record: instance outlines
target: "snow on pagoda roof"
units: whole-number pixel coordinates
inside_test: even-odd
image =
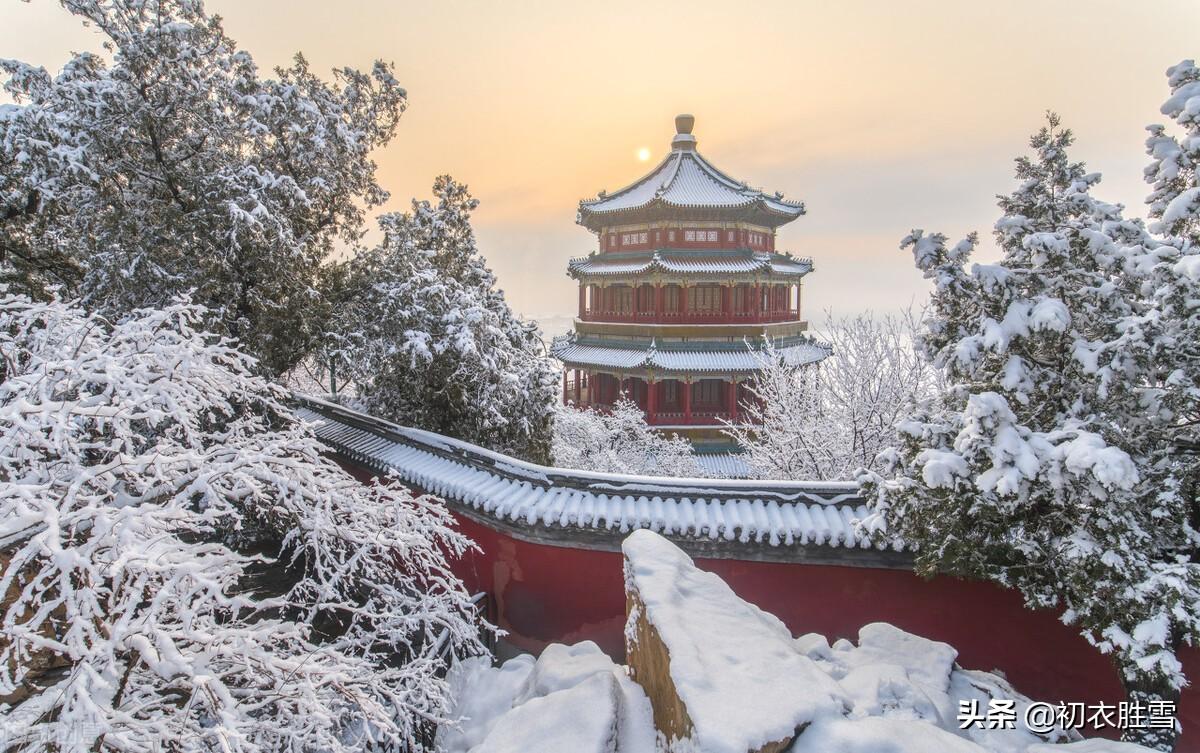
[[[592,276],[637,275],[655,271],[688,274],[748,274],[766,271],[774,274],[802,276],[812,271],[813,265],[811,259],[799,259],[784,255],[764,253],[704,256],[693,253],[679,256],[655,251],[650,257],[606,259],[604,254],[572,259],[568,265],[568,274],[572,276]]]
[[[395,471],[402,481],[500,524],[535,529],[539,527],[593,531],[648,529],[679,539],[752,543],[773,547],[822,546],[868,552],[901,552],[902,541],[871,542],[856,523],[869,514],[855,482],[802,482],[654,477],[580,471],[536,465],[438,434],[400,426],[319,399],[298,395],[298,416],[310,424],[320,441],[351,460],[381,472]],[[892,566],[911,567],[900,561]]]
[[[785,200],[780,192],[772,195],[729,177],[696,152],[696,141],[691,132],[694,119],[689,114],[676,117],[677,131],[670,154],[648,174],[630,185],[611,194],[601,193],[597,198],[581,201],[579,209],[579,222],[593,229],[602,217],[659,206],[680,209],[757,209],[765,223],[773,226],[784,224],[804,214],[804,203]]]
[[[698,452],[695,456],[696,462],[709,473],[717,477],[743,479],[754,478],[755,472],[746,461],[741,453],[727,452]]]
[[[655,369],[660,371],[690,373],[699,372],[738,373],[758,371],[761,367],[758,353],[749,347],[721,349],[660,349],[652,342],[645,346],[632,347],[629,343],[600,344],[595,342],[580,341],[571,334],[553,340],[550,350],[552,355],[565,363],[581,366],[604,367],[625,370]],[[795,345],[776,346],[775,351],[789,365],[796,366],[817,362],[830,355],[827,347],[814,342],[803,342]]]

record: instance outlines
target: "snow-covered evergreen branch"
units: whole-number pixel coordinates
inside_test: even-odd
[[[1053,115],[1031,142],[1034,156],[1017,159],[1018,188],[999,200],[1003,213],[994,230],[1004,256],[999,263],[967,265],[975,238],[949,247],[944,236],[915,231],[902,242],[933,287],[929,318],[917,344],[950,385],[940,399],[920,406],[900,427],[900,440],[883,473],[863,476],[866,491],[875,499],[875,517],[867,522],[918,546],[917,567],[983,577],[1020,590],[1031,607],[1056,608],[1104,653],[1111,654],[1132,701],[1176,700],[1185,679],[1175,650],[1200,638],[1200,580],[1196,458],[1178,451],[1179,440],[1195,436],[1198,332],[1194,303],[1200,296],[1193,270],[1195,216],[1184,198],[1196,181],[1185,150],[1168,147],[1162,127],[1153,127],[1148,149],[1158,162],[1146,173],[1156,186],[1150,209],[1162,219],[1152,227],[1159,237],[1090,193],[1100,178],[1066,156],[1072,138]],[[1193,145],[1200,92],[1195,67],[1186,63],[1171,70],[1175,93],[1166,108],[1190,130]],[[1127,736],[1169,751],[1178,730],[1127,730]]]

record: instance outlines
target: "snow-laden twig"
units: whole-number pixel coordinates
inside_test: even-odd
[[[939,373],[913,350],[918,318],[911,310],[882,316],[867,313],[843,318],[827,313],[828,325],[818,337],[832,348],[829,357],[815,364],[798,366],[787,364],[768,341],[758,353],[759,370],[749,389],[751,397],[741,408],[747,420],[727,426],[726,432],[745,448],[748,464],[763,478],[803,480],[851,480],[858,470],[881,468],[877,455],[896,442],[895,423],[918,403],[934,393]]]
[[[7,367],[0,389],[0,540],[4,543],[0,632],[0,731],[9,750],[158,751],[167,742],[181,750],[278,751],[408,750],[420,746],[423,725],[445,717],[444,657],[430,650],[437,638],[459,653],[480,651],[470,599],[448,568],[447,557],[462,555],[471,544],[453,529],[451,516],[436,499],[414,498],[396,483],[362,484],[329,460],[307,425],[294,417],[281,390],[253,374],[254,361],[200,328],[206,312],[186,302],[138,312],[114,325],[60,302],[38,303],[10,295],[0,298],[0,353]]]

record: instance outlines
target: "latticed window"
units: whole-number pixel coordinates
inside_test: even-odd
[[[715,409],[721,406],[723,382],[719,380],[710,380],[706,379],[693,383],[692,404],[693,408],[708,409]]]
[[[617,286],[610,289],[611,293],[612,311],[620,313],[632,313],[633,309],[633,291],[631,287],[627,286]]]
[[[642,285],[637,288],[637,311],[644,312],[654,311],[654,298],[655,290],[652,285]]]
[[[679,312],[681,309],[681,302],[680,287],[677,285],[668,285],[664,287],[664,310],[668,312]]]
[[[747,313],[750,309],[751,295],[749,286],[744,284],[737,284],[733,289],[732,307],[734,312]]]
[[[661,392],[659,396],[661,404],[660,409],[669,410],[678,410],[680,402],[680,397],[679,382],[675,380],[667,380],[660,383]]]
[[[693,312],[706,313],[719,312],[721,308],[721,287],[717,285],[699,285],[688,288],[688,310]]]

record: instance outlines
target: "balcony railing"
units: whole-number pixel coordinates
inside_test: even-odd
[[[686,311],[641,312],[590,310],[582,311],[580,319],[586,322],[686,324],[754,324],[799,321],[800,313],[797,308],[785,310],[760,312]]]

